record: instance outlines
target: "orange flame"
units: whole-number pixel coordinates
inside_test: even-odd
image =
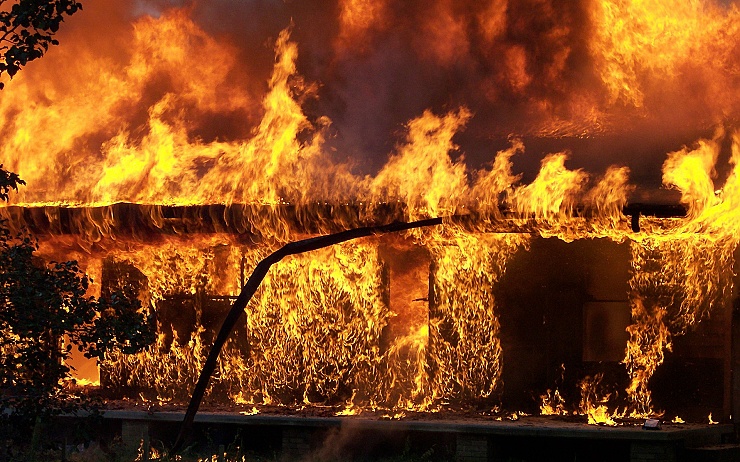
[[[389,303],[387,266],[374,239],[285,260],[274,269],[248,309],[243,336],[228,344],[211,391],[242,403],[313,403],[429,410],[457,400],[495,401],[501,390],[504,359],[495,289],[512,255],[528,247],[530,234],[567,240],[602,238],[631,242],[630,302],[633,316],[624,361],[631,381],[627,391],[634,416],[654,414],[649,382],[673,340],[726,303],[732,288],[731,270],[740,227],[740,135],[732,124],[738,113],[735,85],[739,71],[736,54],[740,10],[706,2],[601,0],[588,11],[592,37],[584,51],[568,40],[576,34],[574,21],[550,27],[545,34],[555,51],[543,60],[520,33],[530,22],[513,20],[514,2],[493,0],[472,8],[469,17],[451,0],[434,0],[409,43],[424,65],[467,71],[493,67],[490,75],[479,76],[477,98],[421,111],[404,125],[402,140],[377,174],[359,175],[327,143],[334,135],[330,119],[307,107],[321,89],[298,74],[298,45],[284,29],[275,42],[275,60],[265,89],[255,90],[260,76],[244,76],[236,47],[210,35],[183,9],[137,19],[122,40],[129,45],[116,57],[102,57],[73,40],[68,49],[38,65],[41,70],[60,68],[68,78],[46,79],[28,69],[9,84],[0,103],[0,156],[8,169],[18,172],[30,185],[14,199],[16,205],[46,207],[40,212],[53,229],[62,229],[62,213],[51,205],[87,207],[70,227],[80,235],[49,237],[40,248],[45,256],[55,255],[56,247],[76,250],[99,281],[109,266],[135,268],[142,280],[141,295],[152,309],[163,303],[192,304],[198,326],[186,331],[161,321],[158,343],[137,357],[112,356],[102,366],[109,387],[146,387],[149,399],[182,400],[183,389],[172,384],[193,384],[212,334],[203,327],[206,294],[221,294],[222,309],[239,290],[245,274],[270,250],[305,233],[320,233],[373,221],[469,214],[473,223],[449,223],[442,232],[419,231],[402,236],[403,245],[425,247],[432,264],[428,283],[427,323],[415,320],[391,336],[388,327],[402,309]],[[685,218],[642,218],[640,234],[632,230],[623,210],[633,189],[628,166],[611,166],[600,176],[566,166],[572,154],[559,148],[545,155],[534,181],[525,185],[513,161],[525,156],[524,134],[584,136],[618,127],[622,116],[652,117],[655,110],[670,123],[693,111],[702,115],[699,128],[725,121],[714,137],[668,154],[663,169],[663,185],[679,190],[689,213]],[[175,235],[149,242],[115,235],[125,217],[112,206],[120,202],[139,203],[156,229],[166,228],[165,205],[231,205],[221,218],[255,240],[220,234],[185,239]],[[478,95],[489,102],[510,99],[530,124],[482,169],[469,166],[455,136],[476,121]],[[357,43],[363,43],[360,55],[372,53],[375,38],[391,31],[398,14],[391,1],[343,0],[338,7],[338,34],[332,42],[339,59],[348,59]],[[611,423],[605,400],[593,394],[594,382],[584,379],[581,411],[595,421]],[[699,100],[717,105],[700,112],[693,100],[673,118],[671,102],[694,92]],[[731,145],[730,172],[723,186],[718,187],[718,162],[726,145]],[[584,73],[585,88],[570,88],[575,60],[595,66]],[[557,414],[562,408],[557,390],[543,409]],[[21,222],[28,217],[17,209],[4,209],[2,214]],[[314,221],[310,211],[324,205],[332,212]],[[549,21],[557,13],[547,2],[539,2]],[[294,222],[312,222],[300,231]],[[213,129],[227,123],[234,130]],[[501,65],[486,61],[494,55]]]

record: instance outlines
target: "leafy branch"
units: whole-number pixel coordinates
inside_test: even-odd
[[[12,78],[29,62],[43,56],[50,46],[60,44],[53,36],[58,32],[61,23],[65,16],[69,16],[82,9],[82,4],[75,0],[11,0],[13,5],[8,8],[8,0],[0,0],[0,78],[5,74]],[[5,86],[0,82],[0,90]]]

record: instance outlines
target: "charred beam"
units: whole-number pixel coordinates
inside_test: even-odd
[[[285,245],[261,261],[255,268],[224,320],[206,360],[195,387],[177,438],[172,449],[172,453],[178,452],[191,428],[193,421],[209,383],[212,374],[216,367],[219,354],[251,298],[257,290],[271,266],[288,256],[316,250],[358,238],[374,235],[390,233],[443,224],[443,218],[434,218],[407,223],[397,222],[385,225],[357,228],[336,233],[293,242]]]
[[[233,204],[170,206],[119,203],[105,206],[91,207],[66,207],[56,206],[28,207],[12,206],[0,210],[0,215],[8,220],[12,229],[26,228],[36,236],[77,235],[94,242],[107,237],[128,238],[140,241],[151,241],[169,235],[224,233],[236,235],[246,242],[260,242],[268,232],[282,229],[297,234],[328,234],[350,228],[372,226],[377,222],[401,221],[408,215],[404,204],[381,204],[372,206],[353,204],[334,205],[327,203],[298,206],[287,204],[277,206]],[[495,213],[471,211],[470,217],[460,222],[459,226],[480,232],[533,232],[534,228],[525,217],[518,216],[512,211],[503,207]],[[686,208],[681,204],[636,202],[622,208],[626,221],[630,216],[633,230],[640,230],[636,223],[640,215],[660,218],[678,218],[686,216]],[[571,215],[588,220],[594,213],[580,206]]]

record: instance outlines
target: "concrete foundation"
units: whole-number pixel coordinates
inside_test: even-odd
[[[465,434],[457,434],[456,445],[455,460],[458,462],[487,462],[489,459],[489,441],[485,436]]]
[[[126,455],[136,455],[139,449],[145,441],[149,442],[149,430],[150,422],[143,420],[121,420],[121,438],[123,445],[123,449]]]
[[[483,418],[466,420],[392,420],[357,417],[314,417],[255,415],[203,412],[196,415],[195,426],[212,439],[226,433],[225,429],[239,428],[242,435],[259,435],[251,441],[270,440],[275,442],[274,453],[282,460],[295,460],[318,456],[351,461],[359,452],[365,458],[380,451],[401,453],[412,447],[432,455],[431,460],[454,460],[460,462],[497,462],[515,459],[523,461],[548,460],[587,460],[597,454],[603,461],[648,462],[677,462],[690,461],[697,448],[728,442],[734,437],[733,425],[666,424],[659,430],[645,430],[640,425],[611,427],[589,425],[545,417],[525,417],[515,421],[496,421]],[[153,412],[113,410],[105,412],[104,419],[109,422],[121,421],[121,436],[128,447],[138,447],[144,435],[155,430],[176,433],[184,414],[180,412]],[[249,442],[243,441],[242,450],[248,449]]]

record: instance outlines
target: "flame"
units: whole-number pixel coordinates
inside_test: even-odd
[[[154,194],[141,191],[141,187],[166,179],[174,166],[174,154],[184,155],[171,144],[183,138],[182,120],[169,125],[162,120],[165,112],[175,110],[174,103],[179,102],[181,108],[189,105],[240,110],[250,103],[241,91],[214,93],[214,89],[227,85],[234,52],[208,36],[189,19],[184,11],[174,11],[158,19],[144,17],[134,24],[130,39],[131,51],[125,64],[92,55],[86,49],[69,49],[69,62],[81,62],[80,67],[63,66],[70,71],[69,80],[34,82],[19,79],[3,97],[3,113],[17,112],[10,127],[18,130],[10,143],[4,143],[2,155],[9,169],[21,172],[28,181],[39,186],[18,201],[53,203],[90,203],[141,199]],[[151,132],[143,141],[144,147],[140,150],[125,150],[129,136],[126,122],[115,119],[119,113],[144,101],[146,88],[159,75],[171,79],[175,90],[151,106],[149,121]],[[86,152],[86,146],[76,146],[77,140],[98,133],[102,127],[114,136],[102,145],[101,152]],[[219,58],[203,62],[198,75],[180,72],[185,63],[192,62],[195,56],[211,56]],[[116,188],[119,193],[132,187],[137,189],[119,196],[105,187]],[[29,105],[23,102],[40,97],[44,101],[39,104]],[[37,152],[45,152],[45,161],[37,156]],[[75,150],[78,156],[73,161],[70,157]]]
[[[546,393],[540,396],[541,401],[540,408],[540,415],[568,415],[569,413],[566,409],[566,404],[558,389],[553,390],[548,389]]]
[[[588,417],[588,424],[593,425],[600,425],[615,426],[618,424],[613,418],[618,417],[616,409],[613,413],[610,413],[607,404],[611,398],[610,394],[604,394],[599,389],[603,379],[603,374],[598,374],[593,377],[587,376],[580,382],[581,394],[581,401],[579,407],[579,412]]]
[[[423,217],[451,215],[455,213],[467,189],[466,168],[462,162],[452,162],[449,153],[456,148],[451,138],[463,127],[472,114],[465,107],[440,118],[428,111],[408,124],[408,132],[407,143],[399,147],[399,151],[374,178],[372,188],[374,201],[399,201],[407,206],[406,219],[413,220]]]
[[[43,208],[35,217],[13,207],[1,210],[17,226],[45,220],[54,235],[70,229],[76,236],[53,236],[41,243],[40,254],[50,259],[72,248],[100,283],[118,279],[134,284],[151,311],[168,304],[193,315],[191,320],[160,318],[157,343],[137,356],[110,355],[101,366],[103,386],[146,399],[182,403],[195,382],[215,327],[205,325],[227,308],[255,264],[280,244],[303,237],[376,222],[465,214],[468,221],[450,219],[442,231],[417,231],[399,236],[400,247],[425,249],[431,269],[417,265],[409,274],[429,295],[409,301],[394,293],[379,237],[287,259],[274,267],[246,311],[244,321],[222,356],[208,396],[243,404],[338,405],[343,416],[369,408],[430,411],[461,403],[498,403],[505,359],[495,290],[515,253],[527,250],[533,236],[566,240],[602,238],[631,243],[629,294],[632,318],[624,361],[630,381],[627,391],[632,416],[655,415],[649,383],[675,338],[710,316],[731,295],[733,254],[740,234],[740,134],[737,130],[736,59],[739,9],[706,2],[607,0],[589,3],[589,40],[578,49],[578,23],[572,18],[559,24],[555,7],[538,1],[548,46],[543,49],[520,37],[532,18],[515,20],[521,6],[505,0],[493,0],[464,8],[449,0],[431,1],[414,34],[389,49],[413,48],[415,60],[453,74],[475,75],[476,97],[448,99],[454,103],[405,108],[400,140],[376,173],[360,174],[345,153],[333,152],[334,123],[314,106],[324,82],[311,82],[299,73],[298,45],[289,28],[276,33],[273,61],[264,76],[238,61],[238,47],[209,33],[191,17],[193,9],[169,9],[157,17],[141,16],[120,37],[126,48],[117,56],[100,56],[76,41],[38,65],[40,70],[62,69],[65,77],[45,79],[30,68],[17,76],[0,99],[0,155],[6,168],[18,172],[30,185],[14,198],[14,206]],[[642,232],[633,231],[623,211],[634,188],[627,165],[609,165],[601,175],[569,166],[574,153],[561,149],[545,153],[538,172],[528,184],[513,161],[527,158],[524,135],[587,136],[620,126],[620,116],[663,117],[680,97],[697,93],[706,109],[697,124],[722,125],[713,136],[667,154],[662,176],[664,187],[678,190],[688,211],[686,218],[641,218]],[[372,55],[400,19],[393,1],[343,0],[338,4],[332,66],[336,70]],[[480,99],[510,104],[513,112],[526,114],[526,126],[509,137],[509,144],[477,169],[469,165],[459,135],[491,110],[476,103]],[[613,425],[618,412],[608,412],[611,396],[597,391],[602,376],[582,379],[580,411],[593,423]],[[137,203],[151,229],[172,231],[153,240],[147,233],[117,234],[130,217],[120,202]],[[557,389],[542,396],[541,414],[565,414],[565,401]],[[168,206],[225,206],[176,219],[167,215]],[[188,234],[188,220],[217,223],[198,237]],[[720,186],[722,153],[731,150],[727,180]],[[571,74],[583,75],[586,88],[576,87]]]
[[[163,455],[159,450],[154,447],[150,446],[148,440],[141,439],[137,451],[137,456],[133,461],[138,462],[148,460],[156,460],[160,459]],[[145,454],[146,451],[149,454]]]
[[[630,335],[625,360],[632,381],[627,391],[634,406],[632,413],[636,416],[650,416],[653,412],[648,382],[664,358],[664,350],[671,350],[672,336],[684,334],[688,329],[710,315],[715,306],[727,303],[733,286],[731,278],[734,250],[738,244],[734,226],[728,222],[737,220],[737,211],[734,207],[737,177],[736,173],[737,135],[733,135],[731,164],[733,169],[725,184],[726,192],[717,193],[712,178],[723,134],[719,132],[713,140],[700,140],[694,149],[687,148],[669,154],[664,165],[663,182],[680,190],[688,211],[686,219],[668,232],[655,232],[647,237],[636,239],[632,245],[632,275],[630,283],[633,324],[627,328]]]
[[[540,395],[540,415],[568,415],[570,413],[566,406],[566,400],[561,394],[557,386],[554,390],[548,389],[545,394]],[[560,367],[560,375],[558,383],[563,383],[565,376],[565,364],[563,363]]]
[[[340,31],[335,46],[343,53],[357,52],[358,49],[367,51],[367,40],[369,35],[376,30],[382,30],[385,25],[385,17],[387,14],[387,5],[384,1],[372,0],[343,0],[340,4],[339,23],[340,21]]]
[[[505,271],[507,261],[520,248],[527,245],[528,237],[514,234],[491,238],[466,235],[461,235],[450,241],[435,242],[431,250],[435,258],[432,269],[433,299],[430,304],[430,365],[434,396],[450,402],[496,398],[495,393],[501,392],[502,350],[499,335],[500,325],[496,312],[496,302],[493,289]]]
[[[710,92],[731,95],[732,73],[726,72],[727,68],[736,65],[733,60],[734,42],[738,32],[737,19],[740,12],[735,5],[725,8],[717,6],[711,2],[670,0],[648,3],[635,0],[602,0],[593,3],[593,14],[596,30],[590,46],[594,55],[599,60],[599,72],[612,101],[618,101],[640,108],[652,103],[655,93],[660,94],[659,86],[681,86],[681,76],[698,73],[697,80],[706,84]],[[715,66],[702,66],[703,58],[713,62]],[[727,103],[735,104],[734,98]],[[694,82],[685,84],[698,85]]]
[[[432,409],[441,402],[464,402],[470,399],[493,398],[500,389],[501,353],[492,287],[503,272],[510,254],[527,242],[523,235],[508,235],[483,239],[462,234],[455,239],[435,244],[433,283],[434,287],[433,316],[416,330],[392,340],[388,348],[383,334],[393,316],[383,291],[384,270],[374,246],[350,245],[327,249],[324,255],[292,258],[278,265],[263,285],[247,311],[245,328],[249,333],[248,356],[243,353],[236,340],[228,344],[210,394],[226,393],[234,402],[264,404],[315,404],[345,400],[348,404],[341,415],[356,413],[360,405],[407,409]],[[174,382],[193,385],[202,364],[209,335],[201,325],[206,316],[196,305],[196,328],[185,338],[171,326],[161,325],[157,343],[145,352],[134,356],[114,355],[102,366],[107,386],[115,390],[144,389],[166,402],[184,400],[183,388],[172,388]],[[231,247],[207,247],[209,240],[187,249],[171,242],[153,253],[132,253],[137,268],[146,268],[147,296],[153,306],[179,293],[190,293],[197,304],[199,293],[236,293],[237,273],[222,274],[222,278],[191,278],[186,268],[202,268],[194,274],[219,274],[211,268],[237,268],[239,258],[254,262],[258,259]],[[457,265],[465,261],[464,273]],[[481,288],[471,293],[469,287]]]
[[[249,416],[253,415],[257,415],[259,412],[259,411],[256,407],[252,407],[250,410],[246,411],[241,411],[240,414],[243,415]]]
[[[713,179],[716,175],[714,169],[719,153],[718,143],[723,133],[719,132],[714,140],[699,140],[697,148],[690,151],[686,149],[669,153],[664,165],[663,183],[681,191],[681,201],[689,207],[688,214],[688,219],[697,219],[709,207],[716,206],[720,200],[715,196]]]
[[[281,204],[288,198],[301,201],[308,192],[323,199],[331,199],[328,177],[319,192],[295,177],[320,179],[326,166],[320,156],[321,131],[306,143],[298,142],[299,134],[312,127],[294,96],[306,97],[313,89],[295,76],[296,43],[290,42],[288,30],[282,32],[276,43],[276,60],[269,84],[270,89],[262,103],[263,115],[251,138],[245,141],[203,141],[189,134],[195,128],[186,117],[186,108],[193,105],[202,110],[236,110],[249,104],[236,96],[230,99],[214,92],[228,78],[230,62],[214,62],[211,69],[204,69],[206,79],[172,76],[177,92],[167,92],[149,108],[143,136],[132,134],[125,125],[117,128],[118,133],[101,145],[101,152],[71,166],[76,168],[68,175],[49,170],[62,162],[72,147],[72,142],[99,126],[98,112],[113,112],[113,107],[136,103],[137,94],[129,95],[111,90],[119,99],[103,105],[97,100],[89,100],[91,118],[87,125],[76,123],[64,137],[57,130],[48,140],[19,138],[23,133],[44,132],[38,124],[56,124],[49,117],[69,117],[65,112],[80,111],[77,93],[48,103],[48,107],[29,107],[20,99],[9,99],[6,110],[21,111],[14,119],[20,130],[15,142],[5,145],[2,154],[8,168],[21,172],[28,182],[47,186],[20,196],[18,200],[24,205],[58,203],[71,204],[101,205],[122,201],[138,203],[181,204],[255,203],[273,205]],[[186,61],[198,55],[228,56],[233,54],[206,36],[180,11],[158,19],[144,18],[135,24],[133,40],[137,51],[122,72],[128,80],[112,82],[108,85],[125,88],[142,86],[160,72],[172,73]],[[324,173],[333,173],[331,187],[341,180],[341,169],[333,168]],[[45,151],[54,161],[42,161],[30,153]],[[202,48],[188,46],[200,38],[205,42]],[[59,183],[53,185],[42,179],[52,177]],[[107,72],[114,73],[120,69],[110,69],[101,64]],[[24,95],[23,87],[12,95]]]
[[[546,156],[538,175],[532,183],[515,189],[512,195],[512,203],[518,214],[524,217],[532,216],[543,225],[543,229],[549,224],[556,223],[558,227],[563,221],[567,221],[573,214],[576,205],[575,201],[581,191],[587,176],[584,172],[578,170],[574,171],[568,170],[565,166],[565,161],[567,157],[565,153],[558,153]]]

